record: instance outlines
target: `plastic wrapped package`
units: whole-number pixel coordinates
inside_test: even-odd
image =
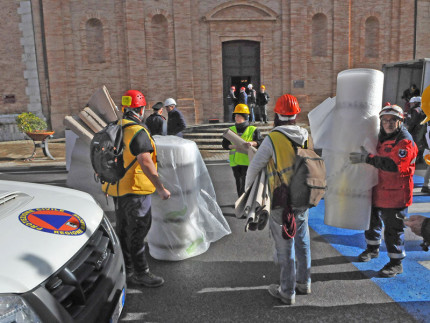
[[[181,260],[201,254],[207,251],[211,242],[217,241],[224,236],[231,233],[229,226],[223,215],[221,210],[217,203],[214,188],[208,172],[197,146],[194,142],[175,136],[154,136],[157,149],[158,172],[163,185],[171,192],[171,198],[167,200],[161,200],[157,194],[153,194],[152,203],[152,210],[153,222],[147,237],[150,255],[158,260]]]
[[[323,149],[331,146],[329,140],[333,121],[332,114],[336,104],[336,98],[328,98],[320,104],[309,112],[308,116],[311,132],[313,143],[315,148]]]
[[[379,112],[381,108],[383,88],[383,73],[377,70],[365,69],[352,69],[338,73],[336,104],[330,115],[331,123],[331,130],[324,134],[329,137],[323,150],[323,157],[326,163],[327,177],[327,190],[325,196],[325,224],[337,227],[359,230],[365,230],[369,228],[372,194],[372,187],[377,184],[377,169],[367,164],[351,164],[349,158],[350,152],[359,152],[362,145],[368,151],[375,154],[379,129]]]

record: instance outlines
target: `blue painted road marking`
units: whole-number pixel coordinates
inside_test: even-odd
[[[324,224],[324,201],[323,199],[317,207],[310,209],[309,224],[311,228],[330,243],[339,252],[344,256],[351,260],[352,264],[366,275],[376,284],[389,296],[419,321],[424,322],[430,322],[430,270],[418,262],[430,261],[430,252],[424,252],[420,246],[421,240],[411,240],[405,241],[406,258],[403,261],[404,273],[392,278],[382,278],[378,277],[377,272],[389,261],[384,242],[382,244],[380,250],[380,256],[365,263],[357,261],[357,256],[365,249],[366,245],[363,231],[344,229],[329,226]],[[430,203],[430,196],[428,195],[414,196],[413,203]],[[415,185],[418,187],[422,186],[423,178],[419,176],[414,176]],[[430,204],[428,212],[424,213],[418,213],[430,217]]]

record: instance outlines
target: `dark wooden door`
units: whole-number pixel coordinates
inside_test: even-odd
[[[254,89],[258,89],[260,85],[260,42],[239,40],[235,41],[224,42],[222,48],[223,81],[223,87],[224,99],[227,96],[229,89],[233,84],[236,88],[236,98],[239,93],[239,90],[242,86],[246,88],[249,83],[253,84]],[[226,100],[224,100],[224,121],[229,121],[228,110]]]

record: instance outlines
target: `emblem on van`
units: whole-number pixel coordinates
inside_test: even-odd
[[[19,221],[27,227],[38,231],[61,235],[74,236],[82,235],[86,230],[86,223],[81,217],[74,213],[66,210],[53,208],[35,208],[22,212],[19,216]]]

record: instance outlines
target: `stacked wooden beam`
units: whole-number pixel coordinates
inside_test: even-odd
[[[89,145],[95,133],[103,129],[107,123],[112,122],[121,118],[121,114],[111,97],[106,87],[104,86],[99,89],[92,95],[84,109],[79,112],[77,116],[66,116],[64,120],[64,125],[71,130]]]

